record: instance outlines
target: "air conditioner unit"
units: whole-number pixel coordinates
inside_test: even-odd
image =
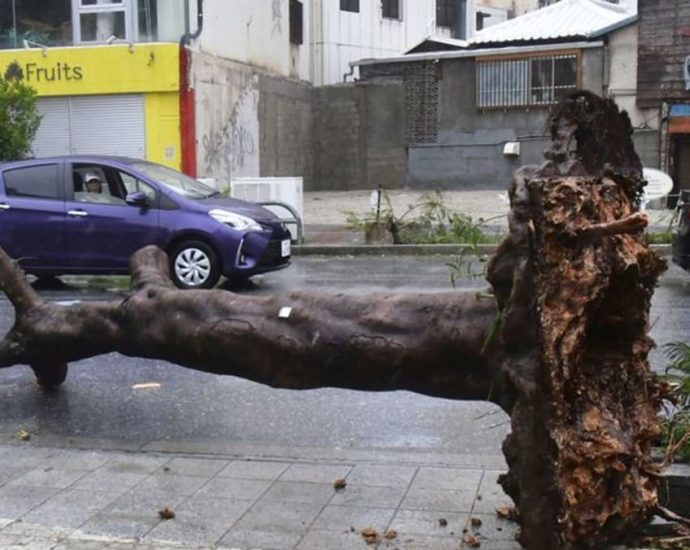
[[[230,193],[232,197],[252,202],[278,202],[287,204],[297,212],[301,220],[303,216],[303,177],[243,177],[232,179]],[[289,211],[281,207],[269,205],[265,207],[275,212],[282,219],[291,217]],[[286,223],[294,236],[298,235],[296,224]]]

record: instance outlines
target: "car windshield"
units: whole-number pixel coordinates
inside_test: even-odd
[[[132,167],[136,169],[150,178],[161,183],[173,191],[188,198],[206,198],[220,194],[216,190],[182,173],[164,166],[151,163],[142,163],[132,163]]]

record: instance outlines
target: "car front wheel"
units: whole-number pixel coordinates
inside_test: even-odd
[[[208,289],[215,286],[220,276],[220,268],[216,254],[210,246],[200,241],[187,241],[175,246],[170,255],[170,266],[173,283],[180,289]]]

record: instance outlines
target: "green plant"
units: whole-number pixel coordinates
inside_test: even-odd
[[[0,78],[0,161],[19,159],[27,157],[31,151],[31,145],[40,125],[41,117],[37,112],[36,101],[36,91],[18,78],[10,77]]]
[[[665,369],[664,379],[672,386],[675,400],[667,417],[663,419],[664,438],[667,448],[667,459],[676,456],[684,460],[690,460],[690,345],[680,342],[676,342],[664,345],[664,352],[671,362]]]
[[[496,242],[497,238],[484,233],[481,227],[486,221],[474,222],[471,217],[453,210],[446,205],[442,193],[435,191],[423,195],[419,203],[408,206],[407,210],[398,216],[394,211],[391,200],[387,193],[382,192],[383,204],[376,212],[360,216],[353,212],[348,212],[348,224],[352,229],[366,231],[375,226],[384,227],[390,234],[394,244],[466,244],[476,249],[478,244]]]
[[[646,239],[648,244],[671,244],[671,235],[670,231],[665,231],[663,232],[646,233]]]

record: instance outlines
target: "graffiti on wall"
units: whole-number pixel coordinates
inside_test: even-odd
[[[216,178],[221,184],[228,184],[233,176],[258,175],[258,123],[256,110],[258,98],[258,92],[255,87],[255,82],[251,81],[241,92],[229,115],[224,121],[222,115],[217,119],[212,119],[208,129],[203,135],[201,141],[206,176]],[[218,124],[218,119],[223,123]]]
[[[202,142],[204,147],[206,168],[210,172],[215,173],[219,171],[230,174],[244,167],[247,159],[256,153],[256,147],[250,130],[243,126],[236,125],[231,118],[220,130],[211,132],[203,136]]]

